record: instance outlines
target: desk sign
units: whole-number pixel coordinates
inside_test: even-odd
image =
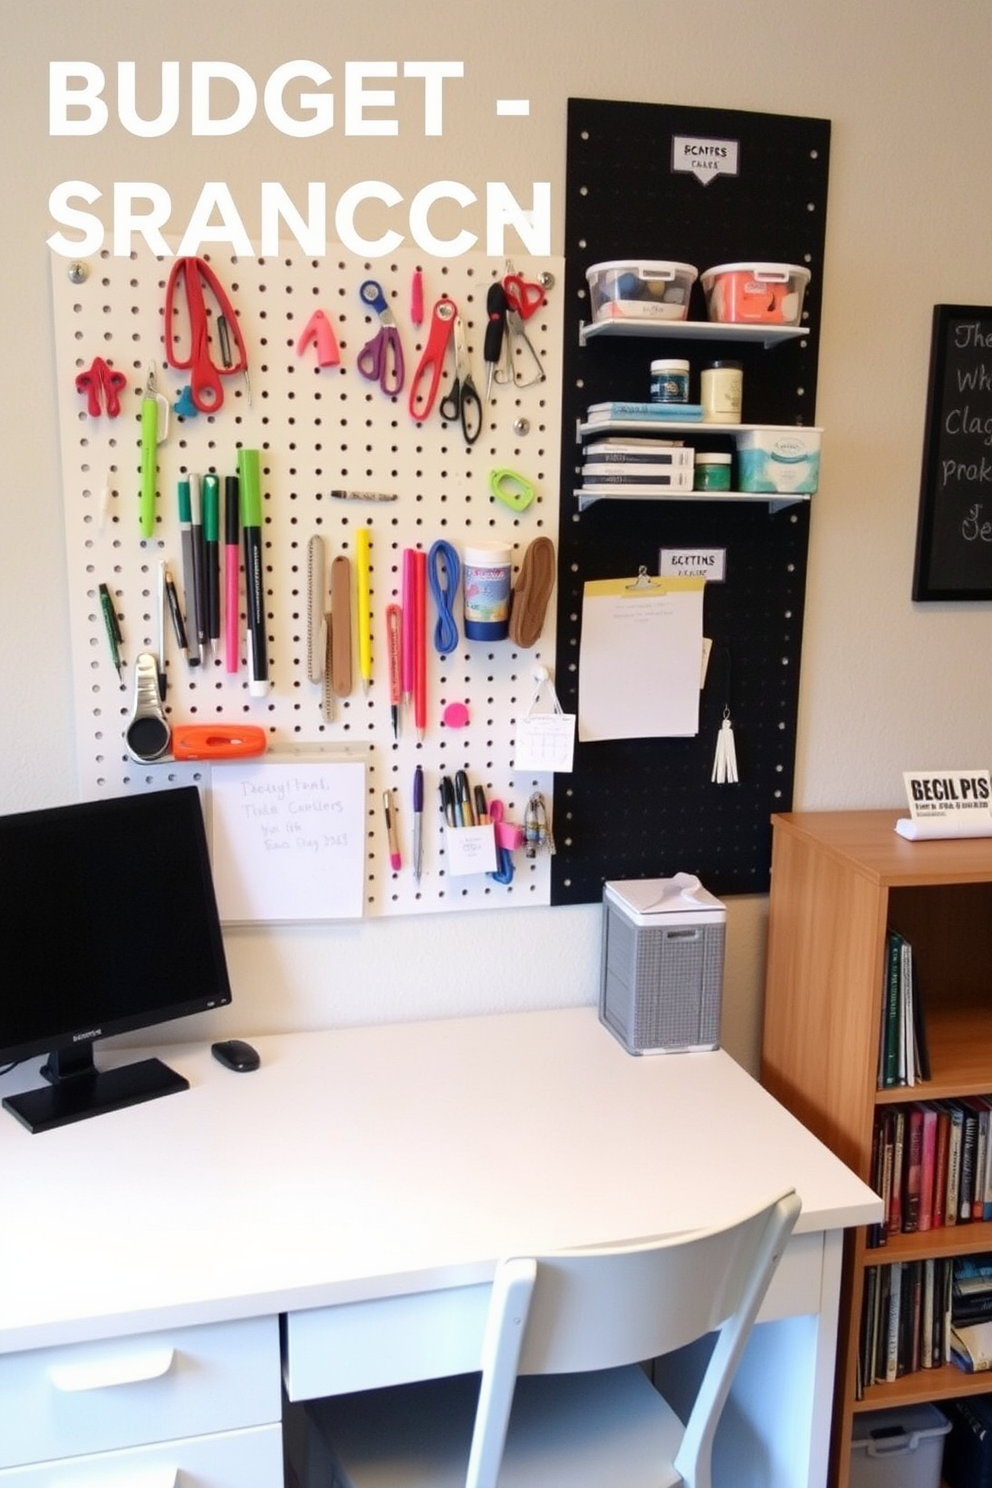
[[[903,772],[912,820],[942,821],[957,830],[957,824],[992,822],[992,783],[989,770],[965,771],[913,771]]]

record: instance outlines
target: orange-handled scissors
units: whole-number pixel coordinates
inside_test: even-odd
[[[165,353],[168,364],[177,369],[190,371],[190,394],[193,404],[201,413],[219,412],[224,400],[222,377],[247,372],[247,355],[239,323],[226,292],[212,269],[202,258],[184,257],[175,260],[168,279],[165,308]],[[182,318],[177,302],[181,291],[185,290],[186,310],[184,330],[188,338],[188,351],[185,355],[178,349],[181,339],[176,326]],[[212,337],[205,296],[206,290],[215,303],[213,330],[220,359],[215,363],[211,355]],[[231,355],[231,338],[237,350],[236,358]]]

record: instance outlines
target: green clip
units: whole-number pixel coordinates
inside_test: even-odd
[[[527,509],[534,500],[535,492],[534,486],[518,473],[510,469],[498,469],[490,472],[489,487],[492,495],[513,511],[521,512]]]

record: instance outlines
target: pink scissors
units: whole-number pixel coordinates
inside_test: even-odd
[[[247,355],[238,320],[226,293],[212,269],[202,258],[185,256],[174,261],[168,280],[165,309],[165,359],[173,368],[190,371],[190,394],[193,404],[201,413],[219,412],[224,400],[222,377],[247,372]],[[176,317],[180,282],[185,291],[186,307],[186,328],[189,339],[189,352],[184,356],[177,350]],[[219,366],[211,357],[211,327],[204,294],[206,289],[215,303],[213,327],[220,356]],[[235,360],[231,354],[231,336],[238,352]]]

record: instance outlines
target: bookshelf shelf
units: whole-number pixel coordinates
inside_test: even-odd
[[[761,1078],[768,1089],[864,1179],[871,1182],[873,1129],[877,1110],[900,1103],[992,1094],[992,839],[912,843],[895,832],[896,811],[786,813],[773,817],[773,850]],[[888,1237],[887,1245],[869,1249],[865,1229],[848,1235],[841,1306],[831,1468],[832,1488],[848,1488],[853,1415],[859,1412],[992,1390],[992,1375],[969,1375],[951,1365],[904,1374],[893,1382],[868,1384],[858,1396],[857,1367],[862,1303],[867,1267],[992,1251],[992,1221],[976,1221]],[[882,1090],[876,1088],[886,960],[887,931],[899,931],[913,946],[931,1066],[930,1080]]]

